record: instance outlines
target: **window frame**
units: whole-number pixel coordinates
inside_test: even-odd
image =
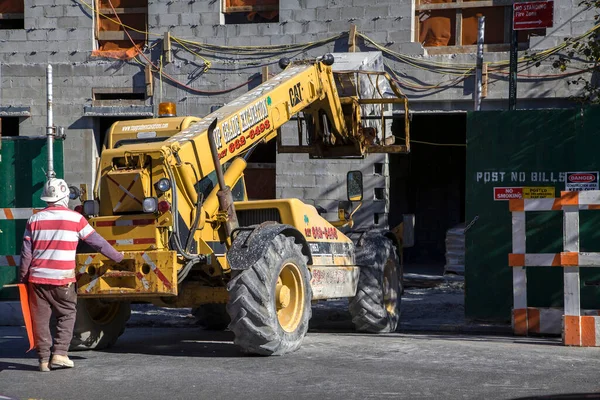
[[[415,10],[414,19],[415,23],[414,36],[414,42],[420,43],[419,39],[420,33],[420,23],[419,14],[424,11],[439,10],[456,10],[455,33],[455,44],[450,46],[423,46],[429,54],[474,53],[477,51],[477,45],[462,45],[463,21],[463,10],[471,8],[481,8],[504,7],[504,43],[490,44],[484,44],[484,52],[501,52],[510,50],[511,30],[505,28],[512,26],[512,7],[515,2],[514,0],[487,0],[471,1],[455,0],[450,3],[431,3],[421,4],[420,0],[415,0]],[[518,50],[525,50],[529,47],[527,42],[518,42]]]
[[[22,22],[23,27],[21,28],[4,28],[0,27],[0,30],[21,30],[25,29],[24,12],[17,13],[11,12],[9,13],[0,13],[0,21],[9,20],[21,20]],[[24,3],[23,6],[24,8]]]
[[[100,24],[101,14],[103,14],[114,19],[114,11],[110,8],[100,8],[100,0],[94,0],[94,5],[96,13],[94,21],[94,32],[95,40],[94,49],[99,49],[99,41],[129,41],[129,35],[134,42],[143,42],[143,45],[147,45],[147,35],[142,33],[129,30],[126,33],[124,28],[120,31],[100,31]],[[146,2],[146,7],[129,7],[125,8],[121,7],[114,9],[118,16],[130,14],[145,14],[146,18],[145,24],[148,28],[148,20],[149,16],[148,11],[148,5]]]

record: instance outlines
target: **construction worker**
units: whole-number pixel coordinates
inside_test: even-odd
[[[122,253],[118,252],[90,226],[82,215],[68,208],[69,195],[70,191],[65,180],[52,178],[46,182],[41,199],[47,203],[47,208],[31,216],[26,226],[21,253],[20,282],[28,283],[29,301],[36,349],[38,353],[40,371],[47,372],[52,368],[71,368],[75,365],[68,357],[67,353],[72,338],[76,315],[77,294],[76,289],[75,260],[78,241],[82,240],[113,261],[120,262],[123,258]],[[56,336],[51,354],[53,340],[49,325],[53,312],[56,318]]]

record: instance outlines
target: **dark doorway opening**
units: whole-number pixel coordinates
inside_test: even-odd
[[[19,126],[21,121],[21,117],[0,117],[0,134],[6,137],[10,136],[12,137],[19,136]]]
[[[271,140],[270,142],[259,144],[247,160],[248,164],[244,174],[248,198],[251,200],[275,199],[276,195],[276,140]]]
[[[407,155],[390,155],[390,210],[389,215],[390,227],[395,227],[403,221],[403,214],[415,214],[415,242],[413,247],[404,249],[404,263],[412,270],[432,268],[437,272],[443,272],[446,249],[445,241],[447,230],[465,221],[465,199],[466,137],[466,113],[455,114],[414,114],[411,123],[411,153]]]

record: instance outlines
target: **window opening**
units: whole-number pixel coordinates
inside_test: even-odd
[[[146,43],[146,33],[148,30],[148,0],[96,0],[96,38],[98,46],[92,55],[127,59],[135,56],[138,52]],[[122,26],[127,25],[129,28]]]
[[[24,29],[24,0],[2,0],[0,3],[0,29]]]
[[[510,33],[511,27],[512,5],[492,5],[487,1],[468,1],[457,0],[453,1],[437,0],[417,0],[415,21],[417,25],[415,40],[419,41],[424,47],[435,48],[441,48],[455,46],[473,46],[477,45],[478,27],[478,16],[485,16],[484,44],[489,45],[486,51],[505,51],[510,44]],[[527,45],[531,36],[544,36],[546,32],[544,28],[535,30],[524,30],[518,32],[518,42],[523,45]],[[449,53],[457,50],[455,49],[448,49]]]
[[[279,0],[223,0],[223,11],[225,18],[225,24],[236,24],[259,23],[279,22]]]
[[[20,117],[0,117],[0,135],[7,137],[14,137],[19,136],[20,121]]]

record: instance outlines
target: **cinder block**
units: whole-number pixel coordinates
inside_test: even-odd
[[[27,30],[7,30],[4,32],[8,32],[8,38],[11,42],[26,41],[27,39]]]
[[[46,41],[47,39],[47,30],[39,29],[38,29],[27,32],[26,35],[28,41]]]
[[[257,36],[258,34],[258,24],[243,24],[239,25],[239,31],[241,36],[247,36],[245,37],[253,36]]]
[[[290,35],[285,35],[281,34],[283,35],[276,35],[271,37],[271,44],[274,45],[292,44],[293,42],[293,37]]]
[[[268,23],[266,24],[259,24],[258,27],[258,34],[261,35],[281,35],[283,32],[283,26],[278,23]]]
[[[299,10],[304,8],[302,5],[300,0],[280,0],[279,2],[279,6],[280,10]]]
[[[90,15],[92,11],[88,8],[80,4],[70,4],[64,6],[64,16],[74,16],[76,17],[86,15]]]
[[[303,24],[298,22],[292,21],[287,21],[283,26],[283,33],[286,35],[291,35],[300,34],[306,31],[303,29],[305,29]]]
[[[180,14],[179,17],[179,24],[188,26],[191,25],[199,25],[200,23],[200,17],[198,14],[192,13],[186,13],[184,14]]]
[[[57,25],[57,18],[53,17],[39,17],[35,19],[31,22],[31,26],[36,28],[34,29],[56,29]],[[26,20],[27,25],[29,25],[29,22],[28,24]]]
[[[65,11],[63,6],[53,5],[49,6],[44,7],[44,16],[52,18],[62,17],[65,15]]]
[[[401,31],[392,31],[388,33],[388,41],[391,41],[397,43],[401,43],[410,42],[412,38],[412,32],[409,30],[403,30]]]
[[[323,4],[325,3],[321,0],[303,0],[304,2],[304,7],[307,9],[320,8],[324,8],[328,7],[328,4]]]
[[[179,19],[177,14],[162,14],[158,16],[158,24],[159,26],[164,28],[177,26],[179,22]]]
[[[47,32],[47,38],[48,42],[55,42],[53,41],[59,42],[66,41],[68,38],[67,31],[63,29],[54,29]]]
[[[299,175],[292,177],[292,186],[295,188],[300,188],[313,187],[316,185],[316,181],[314,176],[304,175]]]
[[[214,1],[200,0],[193,2],[191,12],[196,14],[201,13],[221,13],[220,6],[220,1]]]
[[[57,23],[57,27],[67,29],[72,28],[76,28],[78,25],[79,21],[79,17],[63,17],[58,19]]]
[[[271,45],[271,36],[251,36],[250,39],[250,45],[252,46],[256,46]]]
[[[341,19],[341,8],[318,8],[317,11],[317,17],[316,21],[325,22],[332,21],[336,21]]]
[[[334,21],[327,23],[328,28],[329,32],[334,33],[348,32],[350,28],[350,23],[346,20],[341,20],[337,21]],[[363,28],[358,25],[357,23],[357,27],[360,31]]]
[[[25,18],[29,18],[30,17],[32,18],[44,16],[44,11],[45,7],[35,4],[30,7],[28,7],[26,12],[25,14]]]
[[[292,13],[292,20],[297,21],[295,22],[310,21],[316,21],[317,19],[317,9],[313,8],[308,8],[310,9],[293,10]]]
[[[363,18],[365,15],[365,7],[344,7],[341,12],[341,17],[342,19]]]
[[[168,13],[173,14],[185,14],[192,13],[192,9],[191,4],[187,1],[175,1],[168,5]]]
[[[328,24],[324,22],[316,21],[309,21],[307,25],[307,32],[311,33],[312,34],[323,33],[328,32]]]

